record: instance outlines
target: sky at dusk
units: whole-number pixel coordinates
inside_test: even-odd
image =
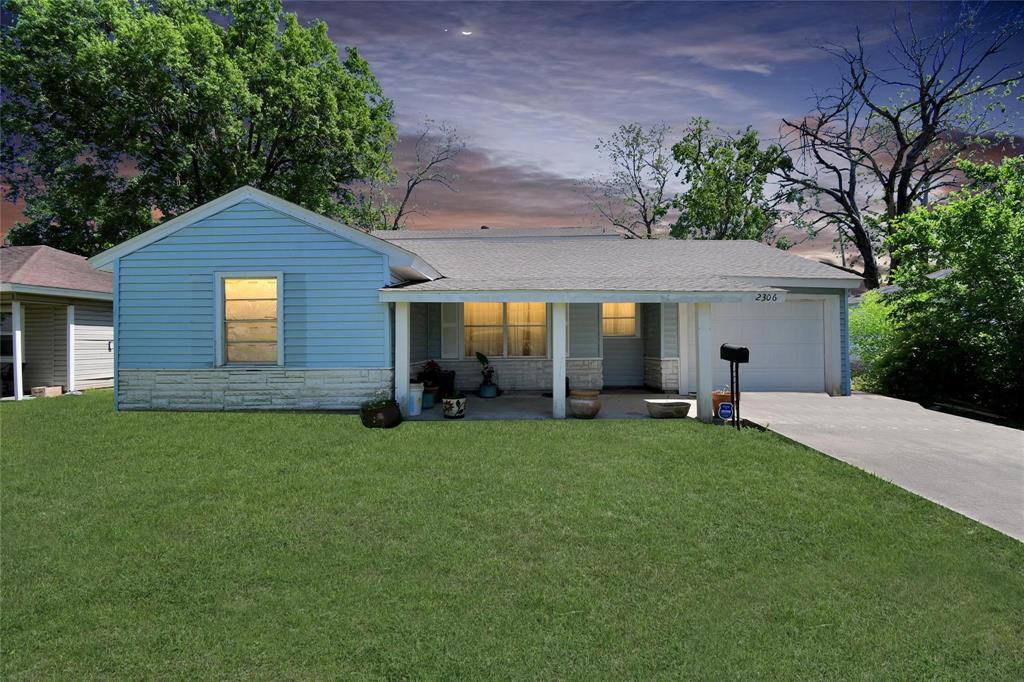
[[[957,3],[623,3],[394,3],[285,2],[301,18],[327,21],[332,39],[341,46],[356,46],[372,66],[387,96],[394,100],[400,135],[407,136],[395,152],[399,168],[409,160],[410,138],[423,117],[450,120],[466,138],[468,148],[460,162],[458,194],[434,187],[418,198],[422,212],[410,222],[417,227],[592,225],[599,221],[577,189],[578,179],[606,171],[607,164],[594,149],[595,141],[625,122],[667,123],[679,131],[697,114],[728,130],[754,125],[766,136],[778,136],[781,118],[798,118],[809,110],[811,93],[837,81],[838,63],[818,47],[827,43],[850,44],[859,26],[865,44],[883,60],[892,22],[904,23],[909,9],[919,32],[956,18]],[[986,6],[982,29],[990,29],[1017,8],[1008,3]],[[1006,60],[1024,58],[1024,42],[1018,42]],[[828,252],[830,238],[803,247]]]
[[[426,187],[417,199],[420,210],[411,223],[414,227],[459,228],[518,226],[596,225],[600,222],[576,186],[580,179],[607,171],[607,164],[594,149],[595,142],[624,122],[666,123],[680,132],[692,116],[701,115],[727,130],[754,125],[767,137],[777,136],[782,117],[798,118],[809,111],[811,93],[837,82],[838,63],[817,47],[825,43],[849,44],[859,26],[865,44],[883,59],[892,21],[905,22],[908,8],[920,33],[957,16],[958,3],[668,3],[304,2],[284,2],[304,22],[322,18],[339,49],[353,45],[367,59],[394,107],[401,140],[394,156],[399,169],[409,162],[413,136],[424,117],[450,121],[468,143],[458,165],[458,193]],[[985,8],[982,29],[990,29],[1020,6],[994,3]],[[1024,41],[1017,41],[1005,60],[1024,59]],[[830,239],[803,247],[828,252]]]

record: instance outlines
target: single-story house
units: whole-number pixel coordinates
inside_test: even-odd
[[[21,399],[34,387],[61,387],[65,392],[92,388],[111,387],[114,381],[113,322],[113,288],[111,274],[94,270],[83,257],[46,246],[2,246],[0,250],[0,356],[3,396]]]
[[[379,390],[391,391],[405,405],[411,378],[428,358],[456,371],[457,384],[465,390],[479,384],[478,350],[491,358],[503,390],[552,392],[551,415],[564,418],[566,377],[573,387],[608,388],[645,385],[673,393],[696,393],[699,418],[711,419],[711,390],[728,384],[728,366],[717,358],[721,342],[749,345],[752,359],[742,372],[744,389],[849,393],[846,293],[860,282],[854,275],[750,241],[625,240],[598,233],[561,237],[553,230],[534,236],[490,230],[460,232],[367,234],[253,188],[245,186],[90,259],[94,266],[114,273],[116,400],[118,409],[351,409]]]

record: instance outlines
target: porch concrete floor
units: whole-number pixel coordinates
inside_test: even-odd
[[[465,420],[527,420],[551,418],[552,402],[551,397],[543,397],[540,392],[510,392],[493,399],[486,399],[470,394],[468,398]],[[602,407],[596,419],[644,419],[649,418],[644,399],[663,398],[680,398],[679,394],[623,390],[601,392]],[[423,410],[420,416],[407,418],[414,421],[443,421],[442,407],[439,400],[433,408]],[[691,405],[687,418],[694,418],[696,410],[695,398],[683,396]]]

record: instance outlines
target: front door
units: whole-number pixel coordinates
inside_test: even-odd
[[[643,385],[643,341],[639,317],[640,306],[634,303],[604,303],[602,307],[602,332],[604,385],[608,387],[639,387]]]

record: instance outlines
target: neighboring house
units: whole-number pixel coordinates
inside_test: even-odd
[[[404,405],[410,380],[424,360],[433,358],[457,372],[457,384],[467,390],[480,382],[475,351],[489,355],[505,390],[553,391],[552,414],[564,417],[566,376],[574,387],[650,386],[667,392],[697,393],[699,417],[710,419],[711,390],[728,384],[727,366],[717,358],[721,342],[749,345],[752,362],[741,372],[745,389],[849,393],[846,292],[861,282],[855,276],[752,241],[624,240],[598,233],[562,238],[556,229],[534,236],[490,230],[435,234],[402,231],[373,236],[246,186],[92,258],[91,263],[114,274],[117,384],[115,401],[120,409],[351,409],[379,389],[392,390]]]
[[[0,348],[3,396],[19,399],[37,386],[60,386],[66,391],[113,386],[114,373],[112,280],[110,274],[92,269],[85,258],[46,246],[2,246],[0,250]]]

